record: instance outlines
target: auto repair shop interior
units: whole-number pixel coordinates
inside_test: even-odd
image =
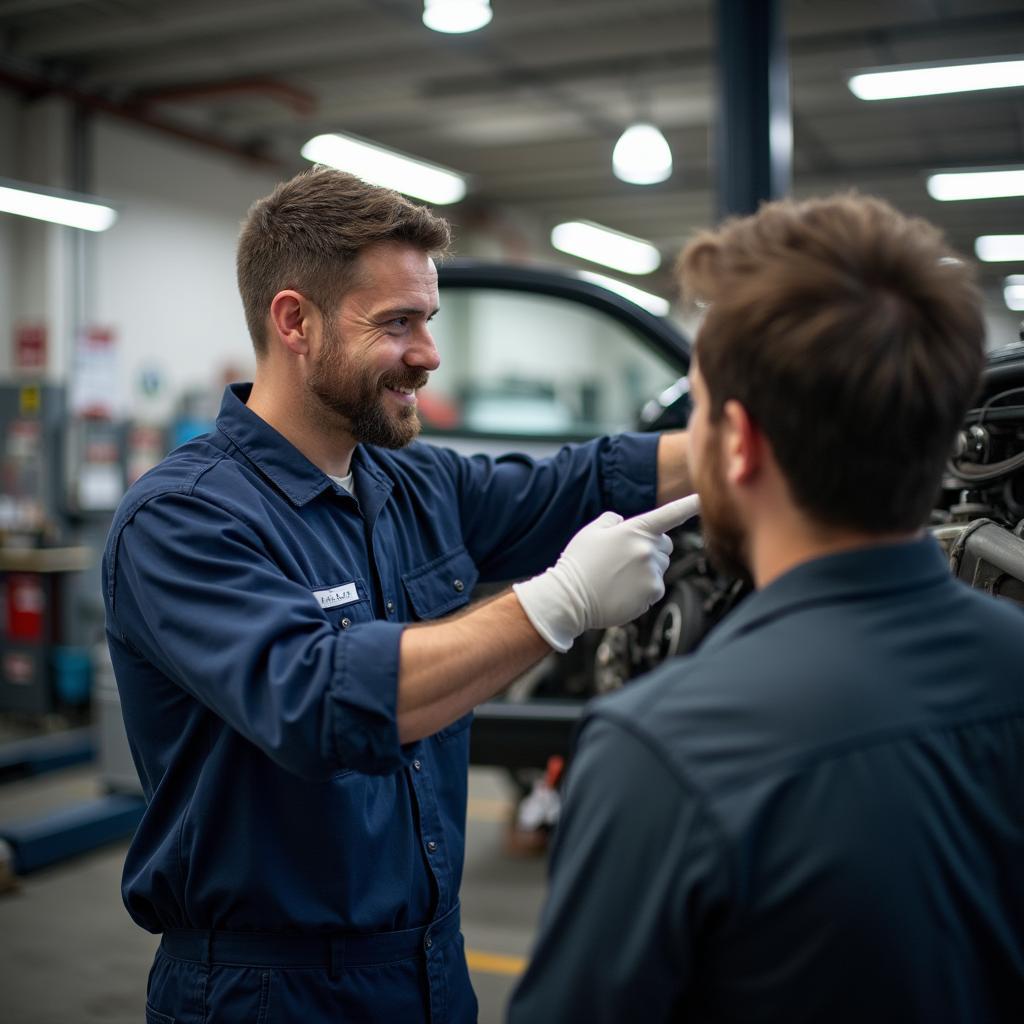
[[[856,189],[933,223],[976,268],[983,295],[990,409],[964,423],[931,527],[967,582],[1024,605],[1024,403],[998,397],[1024,384],[1024,7],[1019,0],[324,0],[0,0],[0,915],[0,1019],[11,1024],[171,1020],[146,1007],[146,983],[159,938],[136,925],[121,902],[122,866],[147,804],[127,739],[105,632],[101,561],[114,512],[127,489],[175,448],[212,429],[226,384],[252,380],[256,364],[234,275],[239,226],[253,202],[316,162],[400,191],[452,223],[453,254],[439,261],[440,312],[430,326],[442,361],[417,400],[423,440],[466,454],[520,452],[539,457],[601,435],[685,427],[690,408],[687,372],[700,313],[679,295],[675,259],[693,233],[779,197],[811,198]],[[695,530],[677,536],[663,600],[637,621],[585,633],[567,654],[551,653],[478,710],[472,728],[461,910],[466,960],[484,1024],[498,1024],[530,957],[547,886],[547,856],[557,827],[561,777],[582,706],[694,646],[744,595],[708,563]],[[921,75],[922,86],[885,87],[895,72]]]

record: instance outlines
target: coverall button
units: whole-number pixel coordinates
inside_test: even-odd
[[[419,759],[412,761],[412,766],[414,770],[418,772],[422,769],[422,763]]]
[[[428,950],[432,948],[433,942],[431,936],[427,935],[424,941],[424,947]]]
[[[459,593],[464,592],[465,586],[461,579],[455,579],[452,584],[455,591]]]
[[[434,853],[437,849],[437,845],[438,845],[436,841],[429,841],[427,844],[427,848],[429,852]]]
[[[388,612],[394,612],[394,605],[393,601],[389,600],[386,603],[386,608]]]
[[[351,625],[351,620],[347,617],[342,619],[340,624],[343,629],[348,629]]]

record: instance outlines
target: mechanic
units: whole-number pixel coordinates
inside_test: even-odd
[[[238,283],[257,358],[254,383],[228,387],[214,431],[181,447],[128,491],[114,519],[103,563],[108,635],[129,741],[149,804],[124,865],[123,897],[135,922],[162,937],[148,983],[148,1021],[474,1021],[477,1013],[458,927],[471,710],[555,647],[564,651],[583,629],[629,620],[661,596],[671,543],[663,534],[695,509],[695,497],[638,516],[686,491],[685,435],[625,435],[565,449],[549,460],[470,458],[412,442],[418,430],[415,395],[440,361],[427,324],[439,306],[434,260],[450,243],[447,223],[396,194],[337,171],[317,168],[281,185],[250,209],[238,246]],[[535,575],[487,602],[465,610],[475,583]]]
[[[1018,609],[955,581],[935,540],[923,533],[956,432],[979,383],[985,329],[972,270],[926,221],[906,219],[881,200],[847,195],[799,203],[784,200],[694,239],[680,259],[687,292],[707,302],[691,372],[690,460],[708,548],[721,564],[749,574],[757,589],[688,656],[665,663],[647,677],[589,706],[569,773],[563,814],[553,842],[550,889],[531,963],[511,1002],[510,1022],[873,1022],[990,1022],[1024,1020],[1024,618]]]

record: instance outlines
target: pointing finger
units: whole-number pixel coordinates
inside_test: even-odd
[[[694,494],[666,504],[650,511],[627,520],[626,524],[655,535],[664,533],[698,514],[699,510],[699,497]]]

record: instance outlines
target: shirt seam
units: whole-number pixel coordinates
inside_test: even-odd
[[[728,832],[713,808],[709,794],[691,778],[687,772],[670,757],[660,740],[641,727],[633,718],[622,715],[608,708],[603,708],[591,713],[591,718],[610,722],[635,739],[638,743],[660,762],[679,787],[695,799],[697,812],[704,818],[715,838],[716,843],[724,853],[726,888],[731,892],[737,892],[738,869],[735,862],[737,855]]]
[[[781,776],[798,774],[849,754],[863,751],[911,737],[921,737],[946,732],[954,733],[992,722],[1001,722],[1024,717],[1024,703],[1018,702],[952,723],[936,723],[926,728],[920,723],[905,723],[898,726],[890,726],[837,741],[814,751],[788,756],[759,769],[756,776],[760,780],[771,774]],[[681,785],[691,790],[708,804],[708,811],[713,815],[710,805],[712,799],[729,796],[735,791],[750,786],[750,777],[716,787],[713,795],[691,779],[685,768],[674,761],[661,738],[645,729],[631,718],[605,707],[592,716],[613,720],[659,753]]]
[[[199,481],[203,476],[229,457],[223,450],[218,456],[175,486],[166,486],[154,492],[141,495],[119,516],[109,557],[110,575],[107,588],[109,604],[112,616],[116,617],[116,582],[119,553],[124,531],[132,522],[142,508],[153,500],[170,495],[185,495],[192,496]],[[221,508],[214,501],[209,503]],[[246,525],[252,527],[247,521]]]

